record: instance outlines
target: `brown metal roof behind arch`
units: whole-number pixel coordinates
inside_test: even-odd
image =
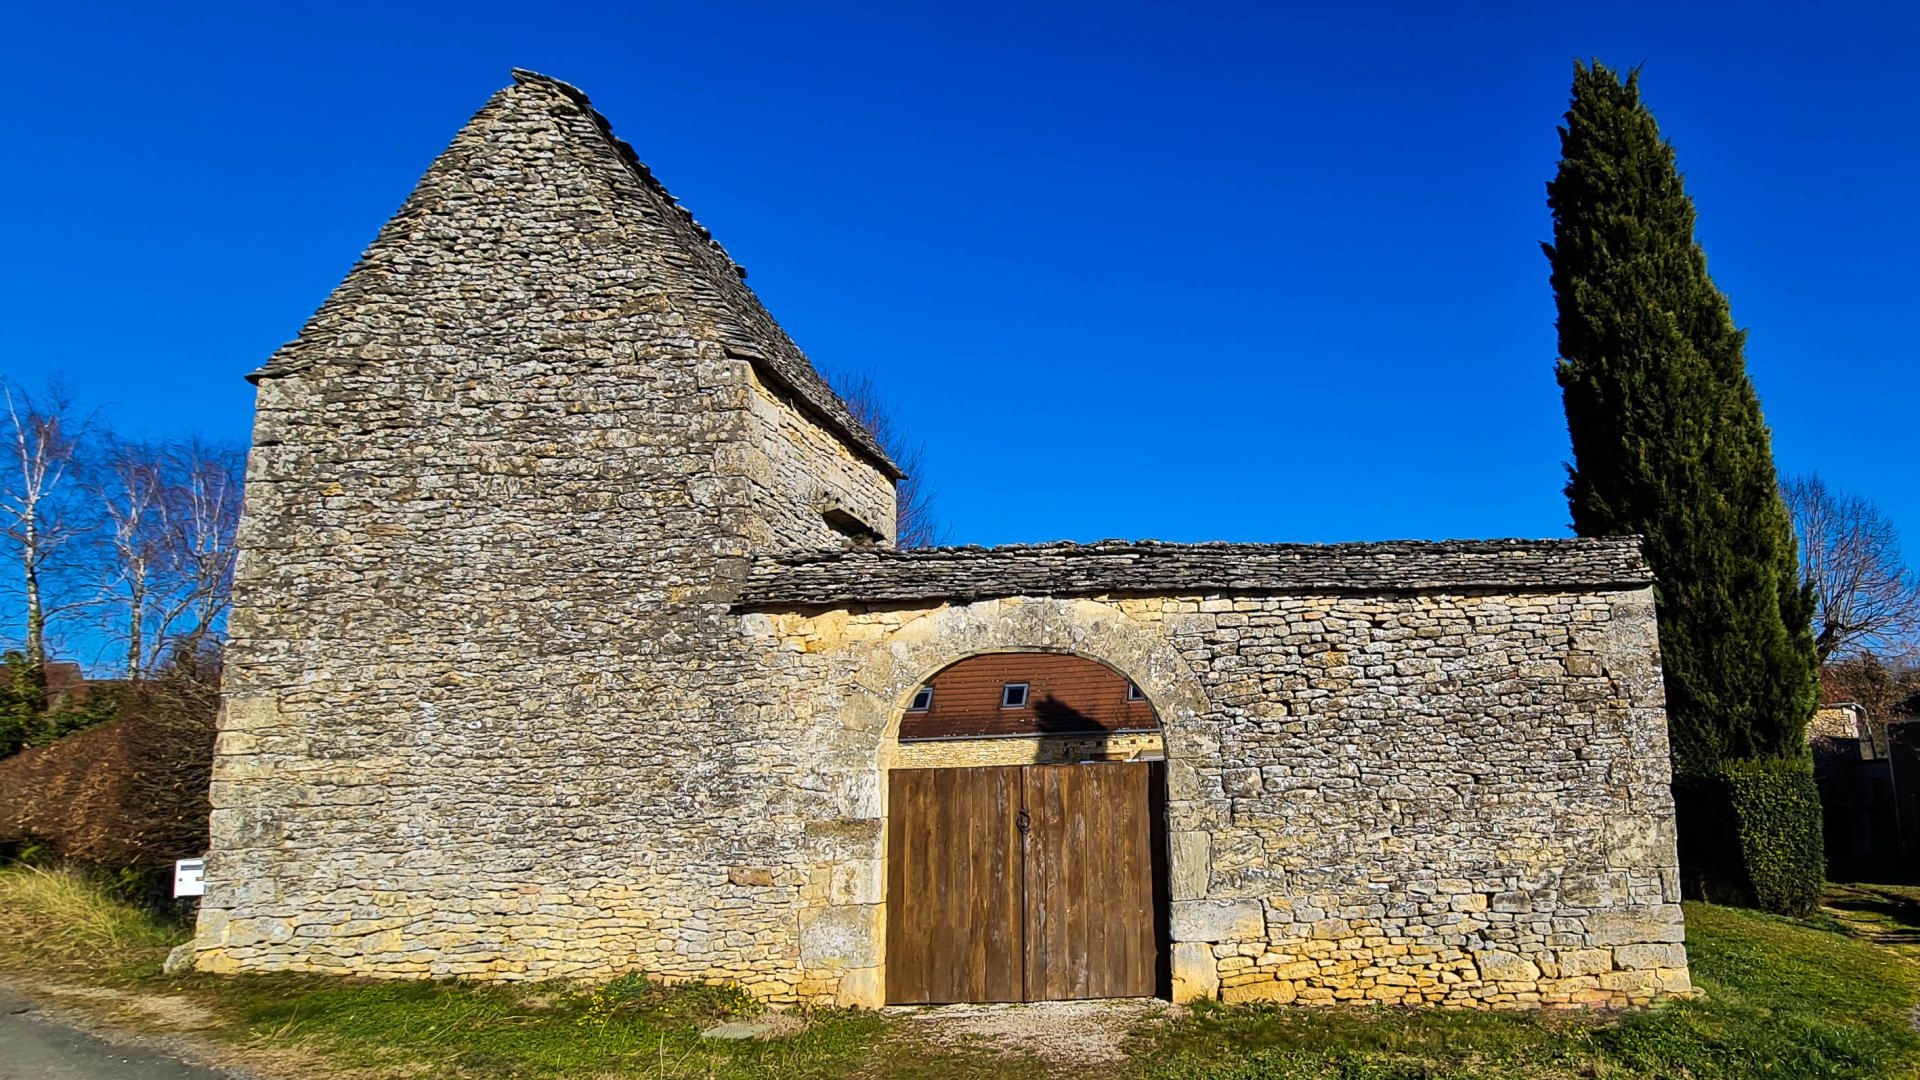
[[[1097,661],[1076,655],[1052,652],[997,652],[964,659],[941,670],[924,684],[933,691],[929,709],[905,712],[899,733],[902,740],[1039,735],[1156,730],[1160,724],[1152,703],[1144,697],[1130,699],[1130,677]],[[1025,705],[1016,707],[1003,706],[1003,689],[1009,682],[1028,685]]]

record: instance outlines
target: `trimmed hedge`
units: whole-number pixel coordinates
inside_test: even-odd
[[[206,848],[209,811],[208,790],[218,697],[217,685],[181,680],[165,680],[140,684],[121,698],[118,718],[0,760],[0,848],[24,849],[113,871],[164,868],[177,858],[199,855]]]
[[[1818,901],[1825,875],[1822,806],[1809,758],[1747,760],[1728,763],[1723,770],[1727,796],[1736,826],[1747,885],[1756,906],[1764,910],[1798,916],[1810,912]]]
[[[1794,915],[1806,914],[1815,905],[1824,880],[1824,829],[1819,790],[1813,776],[1810,757],[1755,759],[1726,763],[1716,775],[1675,778],[1674,791],[1679,830],[1679,854],[1683,891],[1688,898]]]

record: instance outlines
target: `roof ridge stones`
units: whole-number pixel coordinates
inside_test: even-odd
[[[578,119],[572,124],[556,112],[554,120],[564,130],[578,131],[582,119],[606,149],[592,156],[604,159],[608,150],[628,181],[637,183],[680,219],[698,240],[677,251],[661,251],[664,260],[687,272],[711,302],[703,306],[711,322],[715,343],[731,357],[749,362],[764,379],[792,398],[853,450],[894,480],[905,475],[869,430],[855,416],[745,284],[746,272],[653,174],[628,143],[614,135],[607,119],[592,106],[586,94],[566,82],[523,69],[513,69],[514,86],[499,90],[480,111],[481,115],[499,106],[508,95],[529,90],[556,95]],[[361,301],[371,283],[363,273],[373,262],[389,230],[385,229],[293,341],[281,347],[249,380],[280,377],[304,370],[320,360],[306,341],[308,332],[336,309]],[[394,220],[421,213],[411,195]],[[615,177],[616,193],[623,186]]]
[[[921,601],[966,602],[1012,596],[1078,596],[1183,593],[1397,593],[1473,590],[1541,591],[1631,589],[1652,585],[1653,578],[1638,537],[1601,538],[1398,541],[1325,544],[1174,543],[1151,541],[1062,542],[996,547],[946,547],[909,550],[871,548],[792,552],[757,559],[741,592],[740,607],[755,609]]]

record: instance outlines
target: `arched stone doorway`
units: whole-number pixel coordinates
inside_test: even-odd
[[[1220,748],[1206,719],[1210,706],[1201,682],[1168,633],[1155,601],[1015,597],[934,606],[920,611],[799,615],[768,626],[794,655],[834,670],[828,691],[808,704],[834,720],[809,751],[810,782],[832,793],[832,813],[815,824],[810,839],[818,853],[817,888],[824,903],[800,914],[800,961],[809,970],[838,975],[838,1003],[876,1008],[887,1001],[890,774],[900,757],[899,729],[917,691],[938,672],[968,657],[1005,652],[1049,652],[1087,657],[1124,674],[1139,685],[1158,714],[1164,747],[1168,882],[1174,943],[1171,950],[1172,997],[1177,1001],[1212,995],[1217,984],[1210,940],[1181,938],[1181,904],[1206,898],[1209,867],[1208,831],[1218,810],[1195,763],[1206,763]]]
[[[888,772],[887,1001],[898,1004],[1167,996],[1170,990],[1164,749],[1158,713],[1146,692],[1127,675],[1088,657],[1058,651],[1010,650],[975,655],[945,667],[917,687],[902,711],[893,763]]]

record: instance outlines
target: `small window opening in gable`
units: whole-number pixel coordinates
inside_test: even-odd
[[[1025,707],[1028,701],[1029,684],[1009,682],[1004,684],[1001,704],[1003,708],[1018,708]]]
[[[821,512],[824,522],[837,533],[841,535],[850,547],[866,547],[873,546],[885,540],[886,536],[843,507],[831,506]]]
[[[1134,702],[1145,700],[1145,696],[1137,685],[1129,680],[1127,691],[1127,701]]]
[[[930,686],[923,686],[916,693],[908,709],[911,712],[925,712],[930,710],[933,700],[934,688]]]

